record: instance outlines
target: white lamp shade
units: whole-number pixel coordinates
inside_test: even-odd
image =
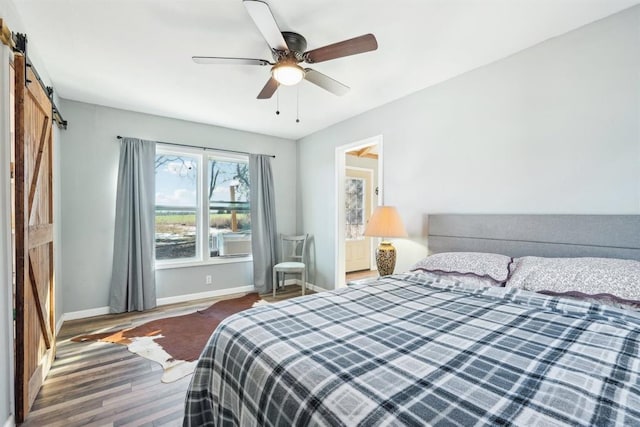
[[[366,236],[381,237],[407,237],[407,233],[397,210],[394,206],[380,206],[375,209],[365,228],[364,235]]]
[[[272,75],[275,80],[279,83],[283,85],[294,85],[300,82],[304,78],[305,72],[303,68],[296,64],[292,63],[280,63],[282,64],[275,65],[272,69]]]

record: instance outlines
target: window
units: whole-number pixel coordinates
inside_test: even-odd
[[[364,220],[365,186],[364,180],[360,178],[355,178],[347,177],[345,183],[346,199],[345,197],[346,221],[345,237],[349,240],[357,240],[364,239],[364,232],[365,224]]]
[[[249,198],[249,187],[248,162],[232,161],[209,156],[208,161],[209,237],[209,249],[211,257],[224,256],[248,256],[251,252],[251,224]]]
[[[156,155],[155,238],[156,260],[161,264],[204,262],[233,257],[245,257],[251,255],[251,226],[249,192],[248,160],[246,156],[238,156],[197,149],[186,149],[178,150],[158,146]]]

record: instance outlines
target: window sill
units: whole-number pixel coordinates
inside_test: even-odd
[[[197,267],[217,265],[223,264],[242,263],[252,262],[253,260],[252,256],[245,257],[232,257],[226,258],[222,257],[213,259],[210,259],[206,261],[199,261],[171,262],[165,262],[158,264],[156,261],[155,270],[160,270],[182,268]]]

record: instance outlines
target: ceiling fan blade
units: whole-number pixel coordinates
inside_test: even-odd
[[[309,68],[305,69],[305,79],[314,84],[336,95],[341,96],[347,93],[350,89],[349,87],[331,78],[324,74]]]
[[[361,36],[346,40],[322,47],[309,51],[304,54],[304,61],[308,63],[316,63],[338,58],[362,53],[370,51],[376,50],[378,46],[376,38],[373,34],[367,34]]]
[[[257,65],[261,66],[272,65],[269,61],[262,59],[243,58],[221,57],[192,56],[192,59],[195,63],[200,64],[211,64],[234,65]]]
[[[243,3],[251,17],[271,49],[278,50],[287,51],[288,47],[275,20],[267,3],[257,0],[243,0]]]
[[[258,93],[257,99],[267,99],[271,98],[276,91],[279,85],[277,81],[272,77],[267,81],[267,82],[259,94]]]

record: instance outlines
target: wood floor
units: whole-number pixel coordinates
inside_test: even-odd
[[[358,271],[346,273],[346,282],[368,278],[375,278],[379,277],[378,272],[377,270],[360,270],[362,271]]]
[[[143,313],[130,313],[119,315],[108,315],[65,322],[58,336],[56,359],[46,380],[23,426],[179,426],[182,422],[184,398],[192,375],[169,384],[161,383],[162,370],[160,365],[129,352],[124,346],[98,342],[75,343],[69,340],[75,336],[135,326],[159,318],[185,314],[207,307],[221,298],[215,298],[160,307]],[[272,302],[300,296],[300,286],[291,285],[277,294],[275,300],[269,295],[264,295],[262,299]],[[240,295],[230,295],[224,298],[232,298]]]

